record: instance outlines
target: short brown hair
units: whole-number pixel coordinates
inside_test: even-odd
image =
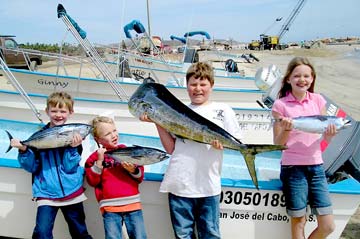
[[[74,106],[74,102],[72,98],[68,93],[64,92],[55,92],[51,94],[50,94],[48,98],[47,99],[46,108],[48,111],[49,107],[55,107],[57,106],[61,108],[66,106],[71,113],[74,111],[73,106]]]
[[[187,71],[186,76],[186,80],[188,84],[189,79],[193,76],[196,78],[205,79],[209,80],[209,81],[212,87],[214,84],[214,74],[212,66],[209,63],[205,62],[198,62],[192,64]]]
[[[95,139],[99,136],[99,134],[98,127],[100,123],[104,123],[115,124],[114,120],[112,118],[105,116],[96,116],[90,123],[90,124],[93,128],[93,132],[92,133]]]

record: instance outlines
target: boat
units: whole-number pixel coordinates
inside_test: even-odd
[[[259,180],[260,191],[254,187],[240,153],[228,151],[225,155],[223,164],[221,201],[220,208],[220,228],[223,239],[242,238],[244,237],[254,239],[271,238],[288,239],[290,234],[289,218],[285,211],[284,197],[281,191],[281,184],[279,180],[279,160],[281,152],[273,152],[259,155],[256,161],[257,172]],[[31,199],[31,174],[20,168],[16,159],[17,151],[12,149],[8,154],[4,153],[10,142],[5,132],[0,131],[0,140],[0,235],[5,237],[22,238],[31,238],[36,212],[36,205]],[[145,179],[140,188],[145,223],[148,238],[168,239],[173,237],[166,194],[159,193],[159,187],[168,161],[145,166]],[[360,202],[360,183],[351,177],[342,181],[330,184],[330,193],[333,204],[336,229],[328,238],[332,239],[339,238],[349,219],[355,212]],[[95,238],[103,238],[104,234],[102,220],[94,194],[93,189],[85,183],[87,199],[84,203],[86,220],[90,234]],[[11,132],[15,137],[26,138],[41,127],[38,123],[33,123],[0,119],[0,128]],[[120,142],[129,145],[134,144],[161,147],[159,138],[154,137],[120,133]],[[55,223],[54,238],[57,239],[69,237],[67,225],[62,217],[58,217]],[[84,142],[83,160],[96,149],[96,145],[90,136]],[[305,232],[307,236],[316,226],[316,218],[312,215],[308,215]]]
[[[117,73],[118,69],[119,59],[126,59],[129,70],[134,76],[140,76],[144,77],[151,75],[156,81],[165,85],[184,86],[186,85],[185,78],[188,67],[193,63],[199,60],[197,49],[188,48],[186,47],[182,63],[180,64],[172,63],[164,59],[161,53],[156,51],[156,47],[154,44],[153,48],[156,53],[157,58],[151,55],[147,55],[141,52],[139,44],[132,36],[131,31],[135,31],[137,34],[137,38],[145,38],[149,43],[153,43],[151,39],[146,32],[144,27],[139,20],[134,20],[124,26],[125,36],[133,42],[133,44],[138,52],[134,52],[129,50],[124,50],[117,55],[112,57],[108,56],[111,60],[106,62],[112,70]],[[223,66],[222,68],[214,68],[215,88],[226,88],[257,89],[253,76],[244,76],[244,72],[232,71]],[[202,31],[194,31],[185,33],[184,37],[188,37],[200,34],[205,36],[210,39],[209,33]]]
[[[112,100],[104,100],[100,99],[79,97],[75,94],[74,99],[74,114],[71,120],[81,123],[87,123],[97,115],[105,115],[114,118],[118,129],[122,132],[153,136],[157,135],[157,131],[154,125],[150,123],[140,121],[129,113],[128,106],[126,101]],[[272,127],[270,113],[269,109],[255,108],[233,108],[247,144],[256,142],[267,143],[272,143]],[[21,94],[13,90],[0,90],[0,118],[4,118],[30,122],[40,122],[37,116],[23,99]],[[42,116],[45,116],[46,100],[49,94],[35,93],[29,92],[28,95],[36,108]],[[259,142],[258,135],[262,135],[262,138]],[[44,117],[40,118],[44,121]]]
[[[48,94],[58,90],[65,91],[75,96],[79,97],[106,100],[119,100],[118,96],[114,91],[108,81],[103,78],[93,78],[70,75],[65,75],[41,71],[41,68],[36,71],[31,71],[23,69],[18,69],[10,68],[12,73],[20,84],[21,84],[25,91],[35,93],[44,93]],[[257,101],[261,100],[262,95],[264,92],[258,89],[241,89],[213,88],[212,97],[214,99],[218,102],[226,103],[233,107],[252,108],[260,108]],[[128,98],[138,87],[142,82],[127,81],[120,78],[121,79],[115,80],[116,87],[123,90],[121,96],[124,99]],[[171,93],[184,102],[188,102],[189,100],[186,87],[176,86],[167,86],[167,87]]]
[[[184,80],[186,75],[186,72],[190,64],[183,64],[179,66],[174,64],[163,62],[152,57],[145,57],[141,55],[134,53],[129,52],[125,52],[121,55],[124,56],[128,62],[129,71],[131,72],[133,76],[141,76],[143,77],[152,76],[156,81],[165,85],[180,86],[184,86],[185,82]],[[234,88],[253,89],[257,89],[254,81],[254,77],[250,76],[244,76],[238,73],[232,73],[225,70],[215,69],[214,71],[215,75],[214,76],[215,81],[214,88]],[[117,61],[113,60],[114,61],[106,61],[107,64],[112,71],[117,72],[119,67]]]

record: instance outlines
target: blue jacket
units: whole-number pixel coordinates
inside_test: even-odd
[[[74,148],[69,146],[60,148],[39,150],[28,147],[25,152],[19,152],[18,156],[18,160],[21,166],[27,171],[33,174],[33,180],[32,189],[34,198],[43,197],[41,198],[57,199],[65,197],[75,192],[81,188],[83,184],[84,172],[84,168],[79,165],[81,159],[82,145]],[[47,124],[43,129],[49,128]]]

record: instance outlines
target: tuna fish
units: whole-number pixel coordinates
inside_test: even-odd
[[[184,104],[168,91],[165,86],[155,83],[147,83],[141,85],[133,94],[128,102],[129,110],[135,117],[139,117],[145,113],[153,121],[178,137],[188,139],[202,143],[209,144],[214,140],[219,140],[225,148],[231,149],[239,151],[244,157],[249,173],[256,188],[258,188],[258,182],[255,167],[255,155],[258,153],[286,149],[286,147],[281,145],[266,145],[244,144],[229,133],[214,123],[199,115]]]
[[[124,161],[138,165],[147,165],[157,163],[169,158],[169,155],[165,152],[161,150],[155,148],[139,146],[137,145],[133,145],[135,146],[131,146],[124,148],[119,148],[115,150],[107,151],[105,153],[114,159],[118,162]]]
[[[296,117],[292,119],[293,127],[293,129],[300,130],[306,132],[313,133],[317,133],[321,134],[325,132],[328,125],[333,124],[335,125],[337,130],[340,130],[345,128],[351,126],[351,121],[340,117],[332,116],[318,115],[314,115],[312,116],[304,116]],[[281,121],[281,119],[279,119],[275,121]]]
[[[22,144],[31,147],[39,149],[48,149],[53,148],[64,147],[70,145],[72,141],[74,134],[76,133],[80,134],[83,139],[91,132],[92,126],[87,124],[73,123],[71,124],[67,124],[56,126],[43,130],[38,131],[29,137],[27,140],[21,141]],[[10,140],[14,137],[7,131],[6,131],[8,135]],[[12,146],[10,145],[6,152],[11,150]]]

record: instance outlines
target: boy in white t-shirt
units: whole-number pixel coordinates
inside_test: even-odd
[[[219,220],[220,210],[221,174],[223,155],[223,147],[221,143],[216,140],[210,145],[200,143],[185,139],[178,140],[161,126],[156,125],[162,144],[168,154],[172,154],[166,173],[160,187],[160,192],[169,193],[169,202],[170,214],[175,235],[176,238],[192,238],[195,232],[195,225],[198,239],[205,239],[220,238]],[[197,62],[190,66],[186,74],[187,88],[188,94],[191,101],[189,108],[221,127],[237,138],[241,138],[240,129],[234,112],[228,104],[211,102],[210,97],[214,83],[214,75],[212,66],[207,63],[201,62]],[[150,121],[145,114],[139,118],[144,121]]]

